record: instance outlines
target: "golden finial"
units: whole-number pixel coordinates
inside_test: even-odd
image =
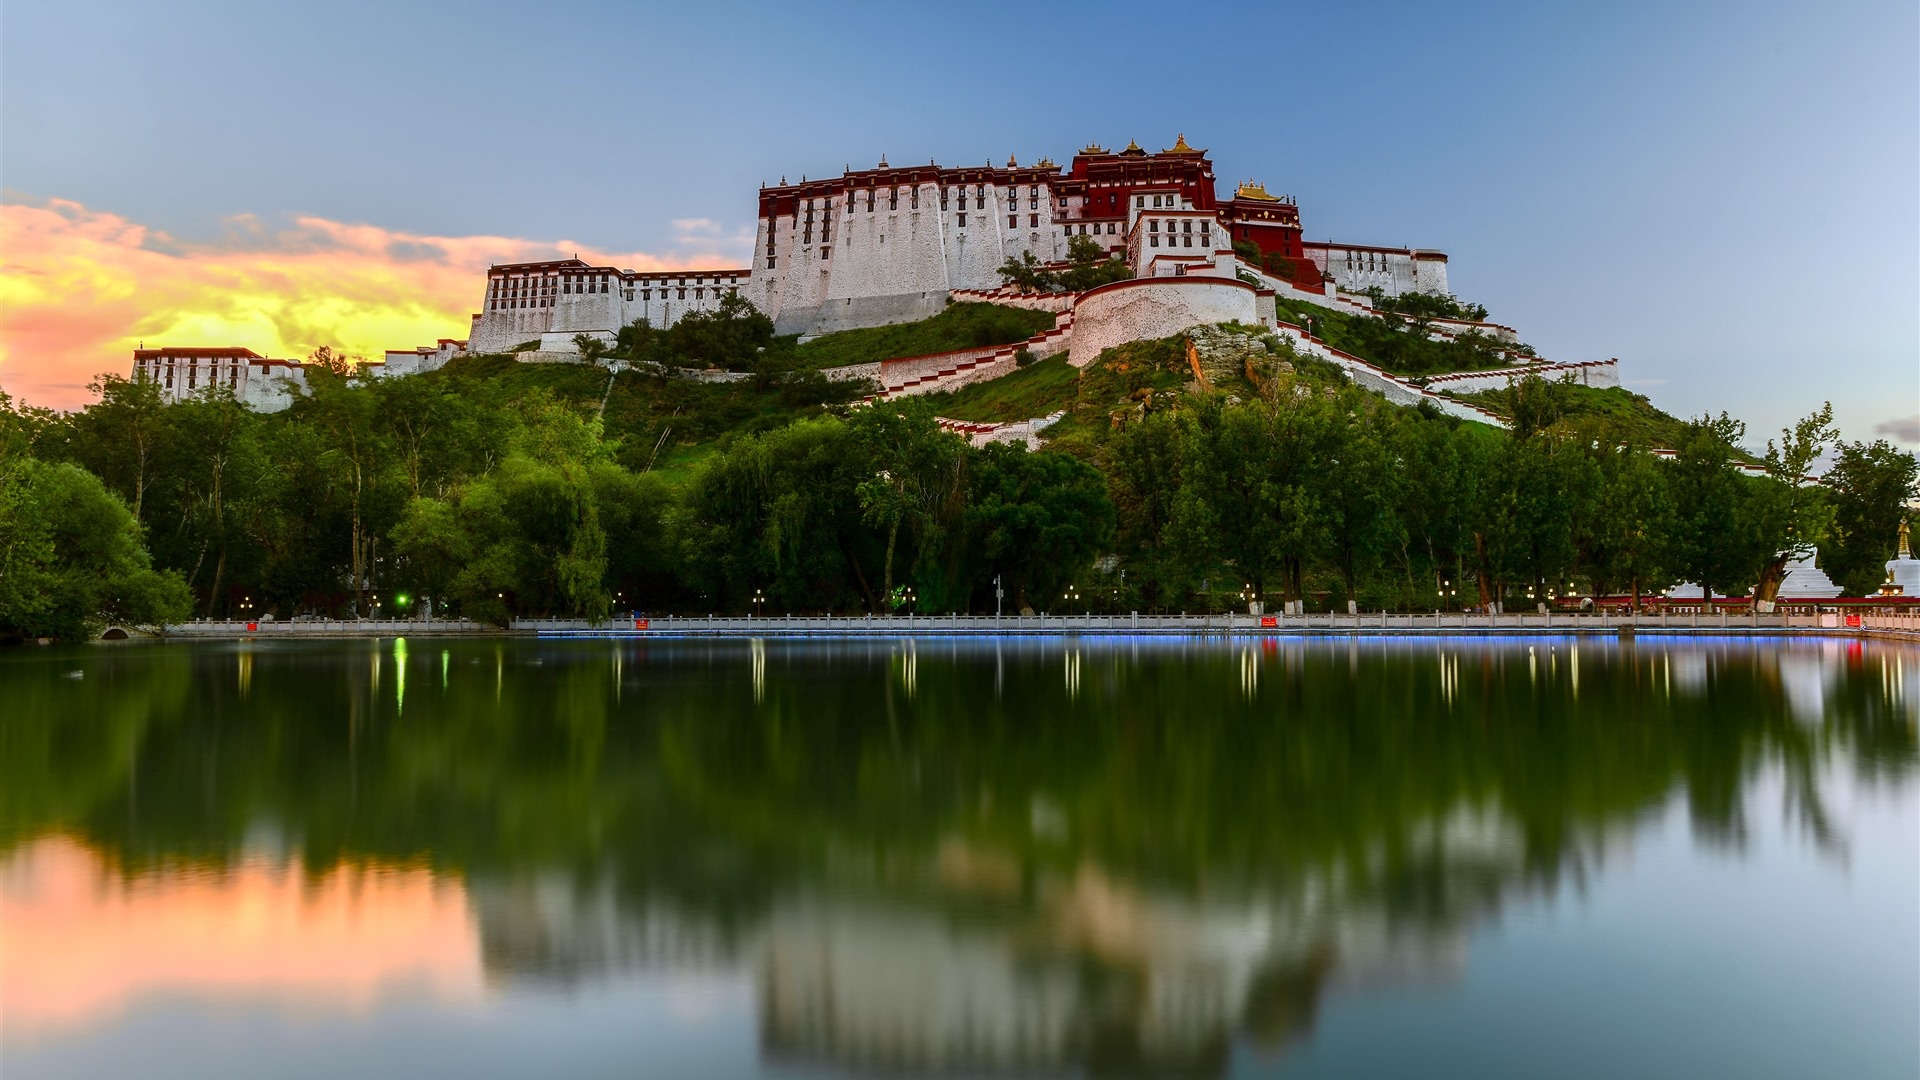
[[[1007,168],[1017,168],[1017,162],[1014,154],[1010,154],[1007,164]]]
[[[1096,142],[1090,142],[1087,146],[1082,149],[1081,154],[1106,154],[1108,151],[1101,145]]]
[[[1128,146],[1120,153],[1127,154],[1143,154],[1146,152],[1138,145],[1136,140],[1130,139]]]
[[[1263,184],[1249,180],[1239,185],[1236,191],[1235,198],[1247,199],[1261,201],[1282,201],[1266,191]]]
[[[1195,153],[1199,152],[1186,143],[1184,137],[1184,133],[1180,133],[1177,138],[1175,145],[1165,152],[1172,153]]]
[[[1898,541],[1897,558],[1902,560],[1911,559],[1910,542],[1910,526],[1908,521],[1903,518],[1899,525],[1897,537]]]

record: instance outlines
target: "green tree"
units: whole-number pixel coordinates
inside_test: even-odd
[[[110,621],[146,625],[183,620],[191,611],[191,594],[177,574],[155,571],[141,542],[140,528],[129,510],[96,476],[73,464],[52,464],[17,455],[0,465],[0,631],[81,641]]]
[[[100,399],[73,417],[79,461],[129,503],[136,520],[143,523],[146,491],[166,429],[166,402],[157,383],[142,376],[130,379],[109,373],[98,376],[87,388]]]
[[[1633,445],[1619,445],[1604,432],[1591,443],[1599,477],[1593,508],[1583,516],[1582,561],[1598,594],[1610,594],[1624,590],[1638,602],[1643,591],[1663,589],[1671,580],[1671,537],[1676,529],[1675,510],[1666,465]]]
[[[1822,563],[1829,575],[1852,595],[1872,595],[1883,581],[1885,563],[1893,557],[1899,524],[1909,512],[1908,504],[1920,496],[1920,459],[1881,440],[1872,443],[1840,442],[1823,480],[1835,516],[1827,545],[1822,551]]]
[[[1754,596],[1760,600],[1774,600],[1788,561],[1809,556],[1827,534],[1834,516],[1825,491],[1813,482],[1812,468],[1838,436],[1832,424],[1832,407],[1829,403],[1782,431],[1779,441],[1769,440],[1765,457],[1766,478],[1749,497],[1748,510],[1758,540],[1765,552],[1760,562]]]
[[[977,536],[984,571],[975,581],[983,585],[995,575],[1003,575],[1020,610],[1032,607],[1033,597],[1055,597],[1063,586],[1081,580],[1095,556],[1109,550],[1114,539],[1115,508],[1107,493],[1105,480],[1096,469],[1066,454],[1028,451],[1023,445],[996,443],[979,450],[972,468],[972,495],[967,512],[967,528]]]

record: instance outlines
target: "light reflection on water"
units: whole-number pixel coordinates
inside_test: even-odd
[[[1883,1006],[1915,1005],[1912,904],[1886,892],[1912,880],[1917,653],[1857,642],[1468,640],[1170,642],[1087,638],[1052,641],[251,644],[15,655],[0,663],[0,692],[17,705],[0,763],[14,809],[0,838],[0,1003],[9,1076],[77,1074],[140,1061],[141,1016],[163,1006],[176,1029],[270,1009],[314,1030],[398,1025],[432,1043],[424,1015],[477,1017],[463,1071],[511,1076],[512,1062],[473,1050],[491,1037],[530,1041],[558,1015],[611,1043],[644,1027],[649,1038],[609,1059],[609,1074],[701,1075],[815,1067],[903,1072],[1114,1072],[1179,1075],[1359,1069],[1413,999],[1436,1018],[1482,993],[1473,957],[1517,915],[1570,923],[1553,956],[1513,979],[1604,985],[1610,957],[1583,954],[1579,912],[1636,874],[1636,849],[1680,852],[1674,883],[1731,856],[1757,878],[1733,924],[1788,918],[1785,894],[1820,893],[1819,919],[1854,925],[1832,955],[1880,966],[1850,975]],[[251,1022],[250,1067],[201,1048],[173,1058],[182,1076],[269,1071],[387,1068]],[[1662,995],[1654,978],[1597,993],[1593,1014],[1533,1035],[1484,1017],[1453,1020],[1470,1042],[1585,1041],[1627,1022],[1608,994]],[[1908,1031],[1867,1027],[1851,1075],[1899,1075],[1918,1060]],[[1744,1051],[1748,1073],[1788,1075],[1811,1039],[1789,1023]],[[1554,1071],[1603,1075],[1672,1059],[1632,1041]],[[1655,943],[1675,933],[1689,900],[1678,894],[1627,921],[1628,940]],[[595,994],[664,979],[668,989],[623,1021],[598,1019]],[[1774,929],[1738,940],[1754,956],[1792,952]],[[1710,1011],[1713,1002],[1674,988],[1668,1009]],[[1495,1053],[1474,1075],[1529,1074]],[[1412,1039],[1395,1071],[1432,1066]],[[1782,1020],[1816,1007],[1782,989]],[[1346,1030],[1386,1024],[1356,1047]]]

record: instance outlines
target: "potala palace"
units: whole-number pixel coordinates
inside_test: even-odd
[[[1110,345],[1225,322],[1266,327],[1345,367],[1357,382],[1405,405],[1421,400],[1477,420],[1498,419],[1435,392],[1501,386],[1517,372],[1553,369],[1594,385],[1617,385],[1613,361],[1555,365],[1516,355],[1514,368],[1410,382],[1338,351],[1277,318],[1274,296],[1355,312],[1370,311],[1369,293],[1448,293],[1448,258],[1442,251],[1305,240],[1298,204],[1249,181],[1222,200],[1211,160],[1181,137],[1161,152],[1087,145],[1064,168],[1045,158],[1029,166],[888,165],[761,188],[753,254],[748,266],[638,272],[573,259],[493,265],[465,339],[443,339],[430,347],[390,351],[366,373],[386,377],[434,369],[460,354],[515,352],[526,360],[573,360],[578,335],[606,338],[639,319],[659,328],[739,294],[773,319],[778,332],[806,336],[925,319],[955,300],[987,301],[1054,311],[1056,327],[1024,344],[893,360],[827,374],[837,378],[871,378],[886,396],[937,391],[1011,372],[1018,348],[1039,356],[1065,352],[1079,366]],[[134,368],[177,398],[223,383],[258,409],[283,408],[304,375],[298,362],[265,358],[242,348],[139,349]],[[1023,294],[1005,287],[998,269],[1011,257],[1056,267],[1079,236],[1126,263],[1135,277],[1076,294]],[[1514,343],[1512,329],[1487,322],[1432,319],[1426,332],[1441,338],[1472,332]]]

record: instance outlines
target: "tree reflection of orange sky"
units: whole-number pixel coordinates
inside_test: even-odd
[[[462,885],[421,868],[341,865],[314,876],[299,867],[253,858],[229,869],[179,868],[124,875],[93,850],[67,837],[50,837],[25,845],[0,865],[0,1012],[9,1041],[70,1031],[115,1017],[141,996],[159,994],[364,1011],[387,993],[405,991],[452,1003],[479,1001],[484,988],[477,927]]]

